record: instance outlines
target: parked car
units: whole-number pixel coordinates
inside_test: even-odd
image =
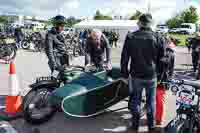
[[[169,30],[169,33],[177,33],[181,30],[178,28],[173,28]]]
[[[156,32],[161,33],[168,33],[169,32],[169,28],[165,25],[158,25],[156,29]]]
[[[187,34],[191,34],[190,35],[194,33],[195,31],[196,33],[196,25],[192,23],[185,23],[181,24],[182,25],[178,28],[174,28],[168,31],[171,33]]]

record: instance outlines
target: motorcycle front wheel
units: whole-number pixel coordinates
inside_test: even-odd
[[[15,58],[17,54],[17,53],[16,49],[12,48],[8,48],[6,49],[5,50],[5,51],[3,55],[1,57],[2,60],[9,62],[15,59]]]
[[[22,48],[25,49],[30,49],[30,44],[27,42],[22,42]]]
[[[37,90],[31,90],[25,97],[23,103],[23,107],[24,119],[29,123],[34,125],[38,125],[48,121],[53,117],[57,110],[57,109],[48,102],[48,100],[51,94],[52,90],[45,88],[41,88]]]

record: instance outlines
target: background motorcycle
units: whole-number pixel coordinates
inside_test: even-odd
[[[30,45],[32,41],[32,39],[31,34],[27,33],[26,34],[24,38],[21,43],[21,46],[22,48],[28,50],[26,49],[30,49]]]
[[[200,131],[200,112],[199,108],[200,96],[200,83],[196,82],[196,81],[176,80],[172,80],[168,83],[171,85],[171,89],[174,94],[176,94],[176,102],[177,108],[176,110],[177,114],[175,118],[167,125],[166,130],[165,128],[166,133],[199,133]]]
[[[15,59],[17,52],[17,47],[15,43],[8,44],[2,43],[4,44],[0,44],[0,59],[5,60],[7,62],[9,62],[13,60],[14,59]]]

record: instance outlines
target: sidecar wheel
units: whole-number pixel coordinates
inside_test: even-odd
[[[25,97],[23,103],[23,107],[24,119],[29,123],[34,125],[38,125],[44,123],[48,121],[53,117],[57,110],[57,109],[50,104],[49,104],[47,100],[51,91],[45,88],[42,88],[38,90],[31,90]]]

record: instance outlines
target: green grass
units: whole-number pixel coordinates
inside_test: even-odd
[[[169,34],[169,36],[180,40],[180,43],[178,43],[178,46],[185,46],[186,44],[186,39],[190,36],[188,35],[174,34]]]

